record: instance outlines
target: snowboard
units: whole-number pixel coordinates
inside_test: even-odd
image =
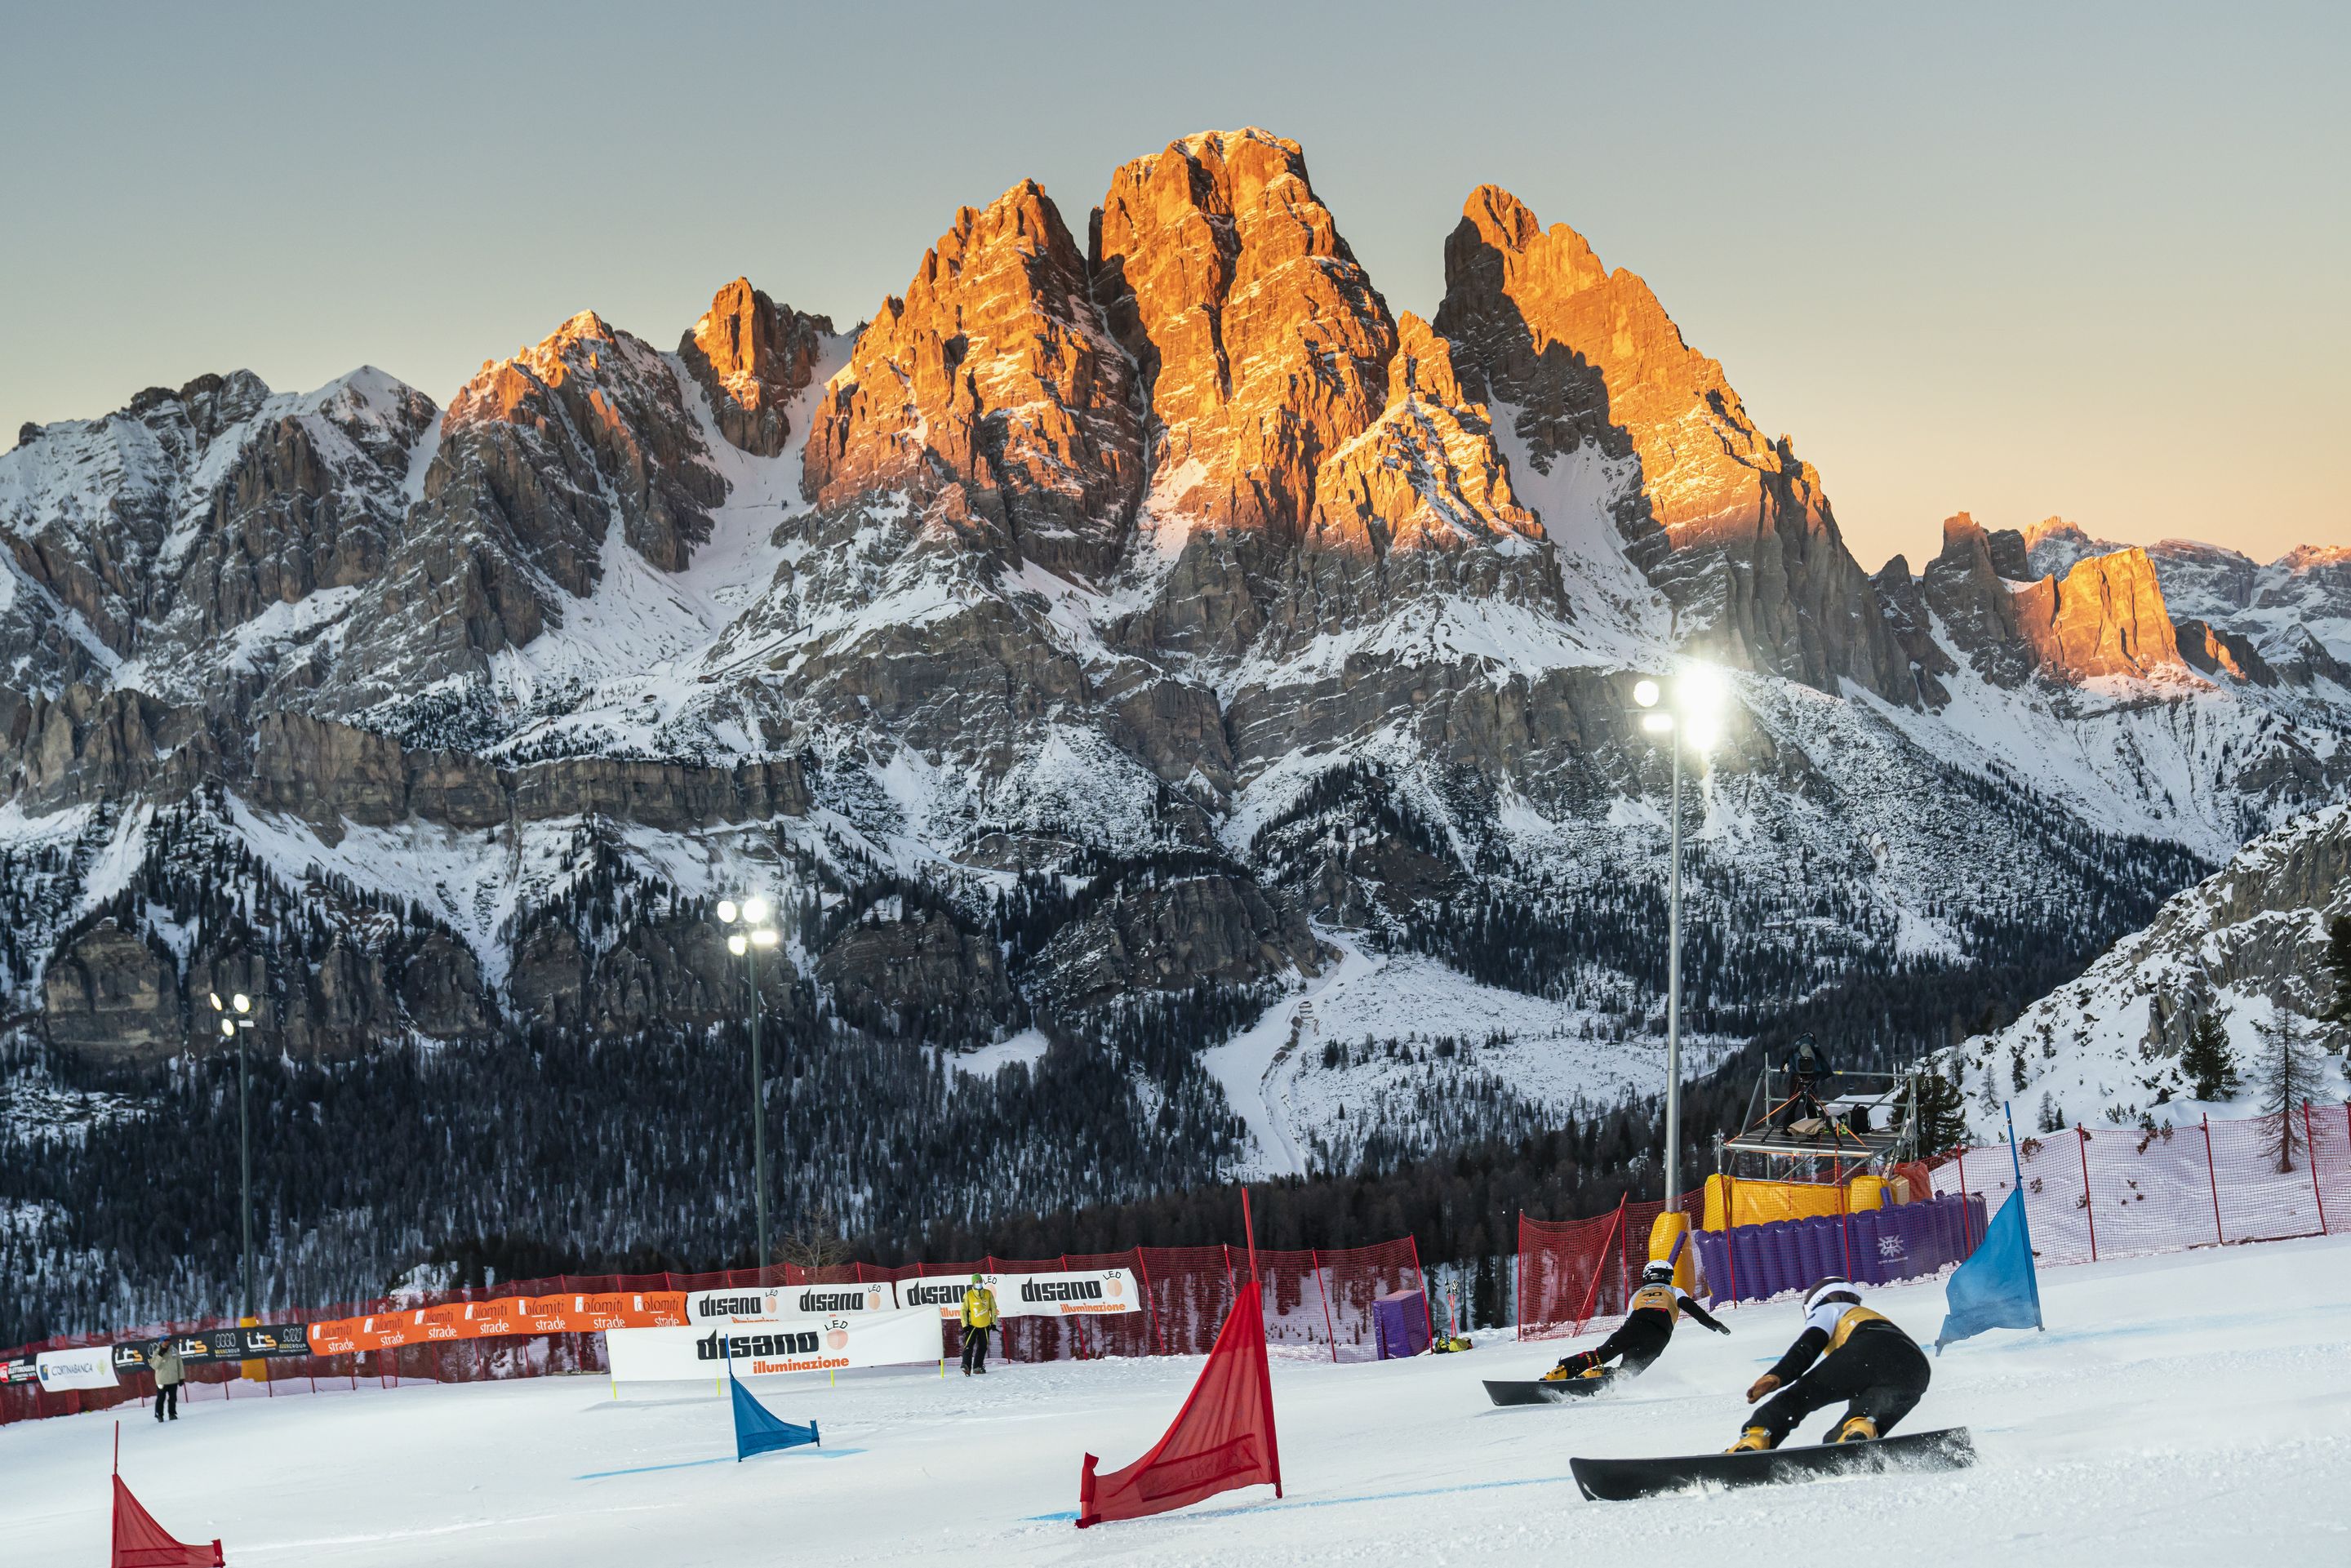
[[[1594,1500],[1627,1500],[1676,1490],[1780,1484],[1847,1475],[1958,1469],[1973,1464],[1976,1455],[1968,1428],[1950,1428],[1847,1444],[1804,1446],[1763,1451],[1651,1458],[1604,1459],[1573,1458],[1570,1469],[1584,1496]]]
[[[1600,1377],[1547,1381],[1510,1381],[1485,1380],[1484,1386],[1492,1403],[1499,1407],[1561,1404],[1593,1395],[1613,1385],[1617,1375],[1613,1370]]]

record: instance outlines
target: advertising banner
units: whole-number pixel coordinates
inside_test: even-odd
[[[27,1355],[0,1362],[0,1383],[11,1385],[37,1382],[37,1362],[35,1356]]]
[[[899,1281],[896,1288],[902,1306],[933,1308],[940,1318],[959,1322],[964,1294],[972,1282],[969,1273],[926,1276]],[[1008,1276],[984,1274],[981,1282],[997,1291],[1001,1308],[1003,1280]]]
[[[306,1327],[300,1324],[272,1324],[240,1328],[223,1328],[185,1333],[172,1338],[170,1342],[186,1364],[310,1355]],[[110,1348],[118,1375],[145,1369],[149,1353],[161,1340],[120,1341]]]
[[[930,1308],[782,1318],[768,1323],[718,1324],[707,1327],[617,1330],[605,1335],[613,1381],[644,1382],[724,1378],[730,1362],[737,1377],[935,1362],[943,1354],[938,1314]]]
[[[900,1305],[892,1283],[883,1281],[857,1284],[724,1289],[689,1292],[685,1297],[684,1319],[688,1326],[704,1328],[729,1324],[773,1324],[838,1315],[870,1316],[896,1312]]]
[[[994,1293],[1000,1319],[1031,1316],[1086,1316],[1142,1312],[1142,1298],[1132,1270],[1113,1269],[1015,1274],[984,1273],[982,1281]],[[903,1305],[934,1307],[944,1320],[960,1322],[963,1295],[972,1282],[967,1274],[928,1276],[900,1282],[897,1288]]]
[[[36,1357],[37,1381],[43,1389],[53,1392],[117,1387],[118,1378],[110,1346],[102,1345],[79,1349],[39,1352]]]
[[[1004,1317],[1034,1316],[1080,1316],[1125,1313],[1142,1311],[1143,1302],[1132,1270],[1117,1268],[1100,1270],[1007,1276],[1007,1283],[997,1288],[999,1314]]]
[[[309,1354],[328,1355],[397,1348],[410,1344],[505,1335],[595,1332],[615,1328],[681,1326],[685,1322],[684,1292],[612,1292],[501,1298],[479,1302],[458,1302],[311,1324],[307,1333]]]

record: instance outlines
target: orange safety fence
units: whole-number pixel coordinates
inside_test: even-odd
[[[609,1371],[601,1329],[683,1323],[685,1294],[695,1291],[904,1281],[925,1276],[1133,1270],[1140,1288],[1142,1311],[1096,1316],[1004,1318],[993,1354],[1018,1363],[1113,1356],[1205,1354],[1250,1273],[1247,1249],[1221,1245],[1018,1260],[995,1258],[893,1268],[854,1262],[810,1271],[794,1265],[692,1274],[569,1276],[433,1292],[280,1315],[306,1322],[312,1354],[264,1360],[261,1380],[243,1381],[235,1362],[191,1363],[182,1399],[259,1397],[371,1383],[482,1381]],[[1426,1288],[1415,1242],[1408,1238],[1361,1249],[1258,1251],[1267,1340],[1276,1353],[1348,1362],[1379,1354],[1371,1301],[1390,1291]],[[32,1382],[0,1382],[0,1424],[141,1402],[153,1394],[152,1375],[140,1367],[121,1370],[116,1387],[57,1392]],[[101,1334],[66,1335],[0,1353],[0,1368],[28,1361],[39,1352],[177,1337],[235,1325],[233,1320],[214,1318],[152,1324]],[[942,1319],[941,1358],[960,1354],[960,1326]]]

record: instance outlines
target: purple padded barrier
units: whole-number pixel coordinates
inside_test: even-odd
[[[1824,1274],[1844,1271],[1843,1218],[1828,1215],[1811,1219],[1736,1227],[1727,1232],[1698,1232],[1698,1242],[1716,1300],[1757,1301],[1803,1288]],[[1882,1284],[1931,1274],[1966,1257],[1965,1238],[1981,1233],[1984,1207],[1981,1198],[1945,1195],[1927,1201],[1854,1213],[1850,1218],[1854,1275],[1864,1282]]]
[[[1425,1295],[1419,1290],[1402,1290],[1374,1298],[1372,1304],[1378,1359],[1402,1358],[1420,1354],[1429,1349],[1429,1314]]]

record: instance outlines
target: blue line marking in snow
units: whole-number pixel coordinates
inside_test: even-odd
[[[670,1463],[583,1474],[571,1478],[577,1481],[633,1474],[648,1473],[717,1464],[737,1462],[731,1456],[701,1460]]]
[[[1339,1498],[1285,1500],[1259,1506],[1220,1510],[1182,1516],[1193,1519],[1207,1519],[1236,1515],[1413,1499],[1475,1491],[1551,1484],[1573,1484],[1573,1476],[1556,1476],[1461,1484],[1437,1488],[1405,1490]],[[1050,1522],[1074,1521],[1077,1517],[1075,1510],[1025,1517],[1022,1522]]]
[[[739,1462],[730,1457],[720,1457],[702,1460],[678,1462],[581,1474],[571,1479],[577,1481],[699,1467],[716,1464]],[[865,1453],[864,1449],[857,1448],[840,1448],[809,1446],[806,1450],[809,1458],[835,1458]]]

